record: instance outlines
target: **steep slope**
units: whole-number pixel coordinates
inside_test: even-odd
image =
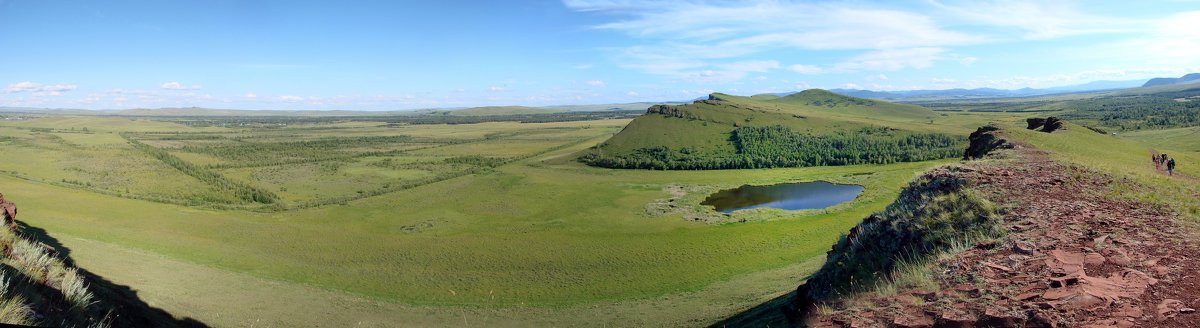
[[[986,131],[1025,144],[980,160],[934,170],[912,183],[889,209],[864,221],[832,247],[826,265],[801,286],[784,312],[797,322],[816,327],[985,327],[1195,327],[1200,288],[1190,276],[1199,270],[1200,243],[1191,238],[1196,228],[1183,223],[1196,217],[1194,200],[1198,193],[1190,176],[1162,176],[1148,163],[1090,148],[1145,154],[1144,148],[1067,123],[1065,129],[1051,133],[1028,130]]]
[[[617,168],[696,169],[714,169],[886,163],[944,158],[957,156],[963,143],[962,137],[939,133],[939,127],[928,124],[937,114],[925,108],[844,96],[821,90],[810,90],[784,97],[740,97],[716,93],[687,105],[655,105],[612,138],[582,155],[581,160],[592,165]]]

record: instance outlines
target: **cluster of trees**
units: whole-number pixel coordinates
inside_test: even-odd
[[[242,183],[230,180],[218,173],[187,162],[175,156],[164,150],[127,138],[134,147],[188,175],[224,191],[232,193],[236,197],[244,201],[265,204],[271,204],[277,202],[278,198],[274,193]]]
[[[904,133],[886,128],[866,128],[855,131],[844,131],[825,135],[797,132],[782,126],[763,127],[740,127],[733,131],[730,140],[736,149],[736,154],[725,155],[703,154],[687,148],[675,149],[662,146],[641,148],[631,153],[612,156],[602,156],[597,152],[584,155],[579,159],[590,165],[613,168],[666,169],[730,169],[878,164],[919,161],[959,157],[966,141],[963,137],[931,133]]]
[[[241,161],[253,161],[260,160],[266,157],[275,159],[294,158],[324,158],[336,153],[341,153],[350,148],[363,147],[409,142],[414,138],[410,136],[398,135],[396,136],[375,136],[327,138],[303,141],[275,142],[251,142],[225,143],[214,145],[188,145],[181,148],[182,151],[212,155],[220,158]]]
[[[1161,94],[1163,95],[1142,96],[1104,97],[1067,102],[1067,108],[1076,110],[1063,116],[1069,119],[1087,121],[1096,121],[1105,126],[1125,130],[1157,129],[1192,126],[1200,125],[1200,99],[1187,99],[1188,94]]]
[[[465,156],[460,156],[448,158],[444,160],[445,163],[454,164],[464,164],[492,168],[502,165],[508,162],[508,159],[504,158],[488,157],[477,155],[469,155]]]

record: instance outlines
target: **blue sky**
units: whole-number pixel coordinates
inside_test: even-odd
[[[561,105],[692,99],[714,91],[745,95],[816,88],[856,88],[876,90],[1051,87],[1101,80],[1132,80],[1200,71],[1200,7],[1199,1],[805,1],[635,1],[611,0],[517,1],[104,1],[0,0],[0,106],[107,109],[191,106],[246,109],[318,109],[381,110],[492,105]]]

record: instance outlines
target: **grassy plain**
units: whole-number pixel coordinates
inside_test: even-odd
[[[890,202],[899,188],[917,173],[946,161],[881,165],[759,170],[687,171],[613,170],[589,167],[571,160],[575,153],[603,141],[621,129],[628,119],[553,123],[488,123],[463,125],[309,124],[280,127],[192,127],[170,122],[86,117],[50,117],[0,122],[0,148],[15,155],[0,179],[7,196],[22,206],[22,219],[68,241],[81,265],[101,275],[131,279],[130,285],[153,294],[161,306],[186,312],[203,321],[232,323],[212,315],[245,311],[221,299],[263,297],[261,287],[206,291],[169,288],[178,281],[162,277],[140,277],[106,252],[140,254],[248,283],[266,282],[328,291],[331,302],[348,298],[379,305],[380,312],[412,307],[458,320],[461,313],[490,313],[513,320],[567,321],[535,318],[585,312],[594,318],[640,317],[645,323],[657,316],[685,325],[710,322],[786,292],[812,266],[796,269],[799,263],[817,263],[833,241],[857,221]],[[716,225],[685,221],[680,214],[651,214],[646,206],[671,195],[664,189],[675,184],[709,191],[742,185],[819,180],[863,184],[867,190],[855,201],[823,211],[754,210],[732,215],[752,222]],[[212,197],[197,205],[170,201],[217,193],[211,185],[138,151],[126,140],[136,140],[167,151],[194,166],[279,195],[283,208],[265,207]],[[945,129],[961,130],[988,117],[946,117]],[[285,311],[263,322],[283,322],[297,318],[321,319],[319,311],[301,314]],[[94,170],[71,170],[73,160],[102,164]],[[89,127],[88,135],[66,137],[71,127]],[[215,310],[196,313],[186,308],[202,302]],[[499,160],[449,160],[474,154]],[[126,166],[151,176],[126,175]],[[129,177],[108,183],[104,175]],[[281,304],[298,294],[279,294]]]

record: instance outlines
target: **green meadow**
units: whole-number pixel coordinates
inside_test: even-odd
[[[640,300],[705,290],[710,286],[820,258],[836,238],[866,215],[885,206],[904,183],[923,170],[948,161],[807,168],[703,171],[614,170],[586,166],[574,160],[579,152],[605,140],[622,129],[629,119],[547,123],[492,123],[453,125],[404,125],[348,123],[295,124],[284,127],[193,127],[168,121],[93,117],[37,117],[0,123],[3,175],[4,192],[21,206],[23,220],[57,236],[148,253],[217,270],[397,304],[488,309],[561,307]],[[790,211],[763,209],[734,212],[723,225],[684,220],[686,212],[722,216],[698,203],[709,193],[742,185],[817,180],[858,184],[867,188],[856,200],[824,210]],[[228,196],[228,184],[270,193],[275,201],[268,203]],[[670,199],[672,185],[688,190],[673,211],[651,211],[652,205]],[[726,314],[755,305],[756,299],[727,300]],[[195,294],[158,296],[168,299],[227,296]],[[152,155],[162,151],[174,165]]]
[[[575,159],[628,127],[629,119],[538,123],[418,124],[325,120],[275,124],[188,124],[186,120],[46,116],[0,121],[0,182],[7,197],[21,205],[22,220],[69,242],[82,266],[145,291],[158,307],[222,325],[244,325],[251,321],[284,325],[302,322],[344,322],[350,318],[297,310],[336,304],[372,304],[350,312],[385,324],[403,314],[435,326],[461,322],[462,316],[500,325],[578,325],[582,322],[555,317],[566,313],[613,324],[632,322],[700,326],[754,307],[788,291],[817,266],[833,241],[863,218],[892,202],[901,187],[920,172],[957,159],[885,164],[725,170],[634,170],[591,167]],[[1195,187],[1145,170],[1150,149],[1184,152],[1189,144],[1156,142],[1154,133],[1178,133],[1167,129],[1127,136],[1103,135],[1077,125],[1051,135],[1022,129],[1024,112],[925,111],[920,118],[889,116],[874,125],[961,136],[990,121],[1008,126],[1016,139],[1054,152],[1060,159],[1179,189],[1172,197],[1114,186],[1113,196],[1147,199],[1175,206],[1195,216],[1196,206],[1182,206]],[[699,204],[709,193],[748,184],[760,185],[817,180],[864,185],[865,191],[851,202],[820,210],[755,209],[722,214]],[[273,297],[271,290],[249,285],[275,285],[281,298],[296,298],[297,309],[284,309],[287,301],[259,309],[221,302],[228,297],[251,300]],[[244,288],[208,289],[167,273],[139,275],[151,265],[192,268],[194,279]],[[866,121],[860,112],[809,113],[813,120]],[[1199,158],[1192,152],[1178,156],[1185,163]],[[1181,172],[1197,176],[1196,166],[1182,166]],[[130,257],[141,259],[147,267],[129,266]],[[264,197],[241,197],[248,190]]]

